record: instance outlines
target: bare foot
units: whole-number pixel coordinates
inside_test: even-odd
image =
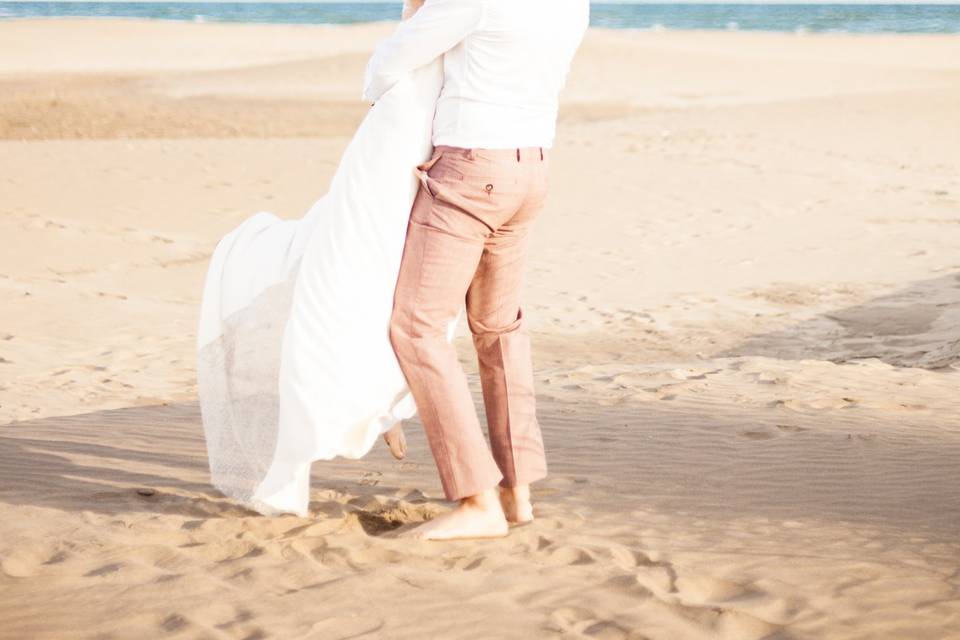
[[[503,511],[508,522],[512,524],[524,524],[530,522],[534,519],[532,506],[530,498],[530,492],[529,485],[519,485],[511,488],[499,487],[499,497]]]
[[[493,538],[506,536],[510,528],[505,518],[494,487],[480,494],[462,499],[454,510],[432,519],[405,533],[401,536],[423,540],[447,540],[467,538]]]
[[[406,442],[403,430],[402,423],[398,423],[388,431],[384,433],[384,439],[394,457],[399,460],[405,458],[406,448]]]

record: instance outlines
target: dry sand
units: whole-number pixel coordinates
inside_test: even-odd
[[[907,639],[960,638],[960,39],[956,37],[590,32],[564,95],[548,210],[540,222],[526,282],[550,477],[534,487],[538,522],[496,542],[418,543],[390,538],[395,528],[447,509],[419,425],[409,424],[410,456],[399,464],[379,445],[366,460],[317,463],[310,518],[262,518],[230,504],[209,487],[194,377],[194,327],[205,264],[218,237],[258,210],[299,217],[324,191],[341,151],[366,108],[357,98],[365,58],[390,25],[335,27],[150,23],[126,20],[22,20],[0,22],[0,564],[0,638],[356,638]],[[470,348],[462,326],[458,346],[473,376]]]

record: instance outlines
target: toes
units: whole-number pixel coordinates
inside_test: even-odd
[[[406,448],[405,443],[402,439],[397,439],[391,438],[388,434],[384,434],[384,439],[390,450],[392,455],[397,459],[401,459],[405,456]]]

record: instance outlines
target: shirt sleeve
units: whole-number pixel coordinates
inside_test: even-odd
[[[402,21],[393,34],[378,44],[366,68],[363,92],[363,100],[376,101],[408,72],[426,64],[455,46],[480,25],[483,15],[483,0],[427,0],[410,19]]]

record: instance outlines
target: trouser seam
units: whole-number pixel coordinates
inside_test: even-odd
[[[505,431],[506,441],[506,448],[508,452],[511,469],[512,481],[516,484],[518,477],[518,467],[513,445],[512,430],[512,412],[511,391],[510,379],[508,376],[507,358],[505,356],[503,334],[498,334],[497,339],[499,354],[502,365],[505,403],[506,405],[506,427]]]
[[[423,368],[423,364],[419,347],[413,338],[415,311],[419,306],[424,274],[423,264],[425,259],[426,241],[430,238],[428,233],[421,244],[418,262],[418,272],[416,284],[416,290],[412,307],[406,310],[409,314],[407,335],[411,347],[414,353],[417,365],[415,369],[420,388],[424,389],[429,397],[427,402],[433,414],[436,425],[441,426],[440,416],[437,410],[437,406],[430,391],[430,385],[426,384],[420,374]],[[439,438],[445,461],[452,470],[451,458],[443,428],[438,428]],[[447,473],[454,495],[459,495],[459,486],[455,473]]]

